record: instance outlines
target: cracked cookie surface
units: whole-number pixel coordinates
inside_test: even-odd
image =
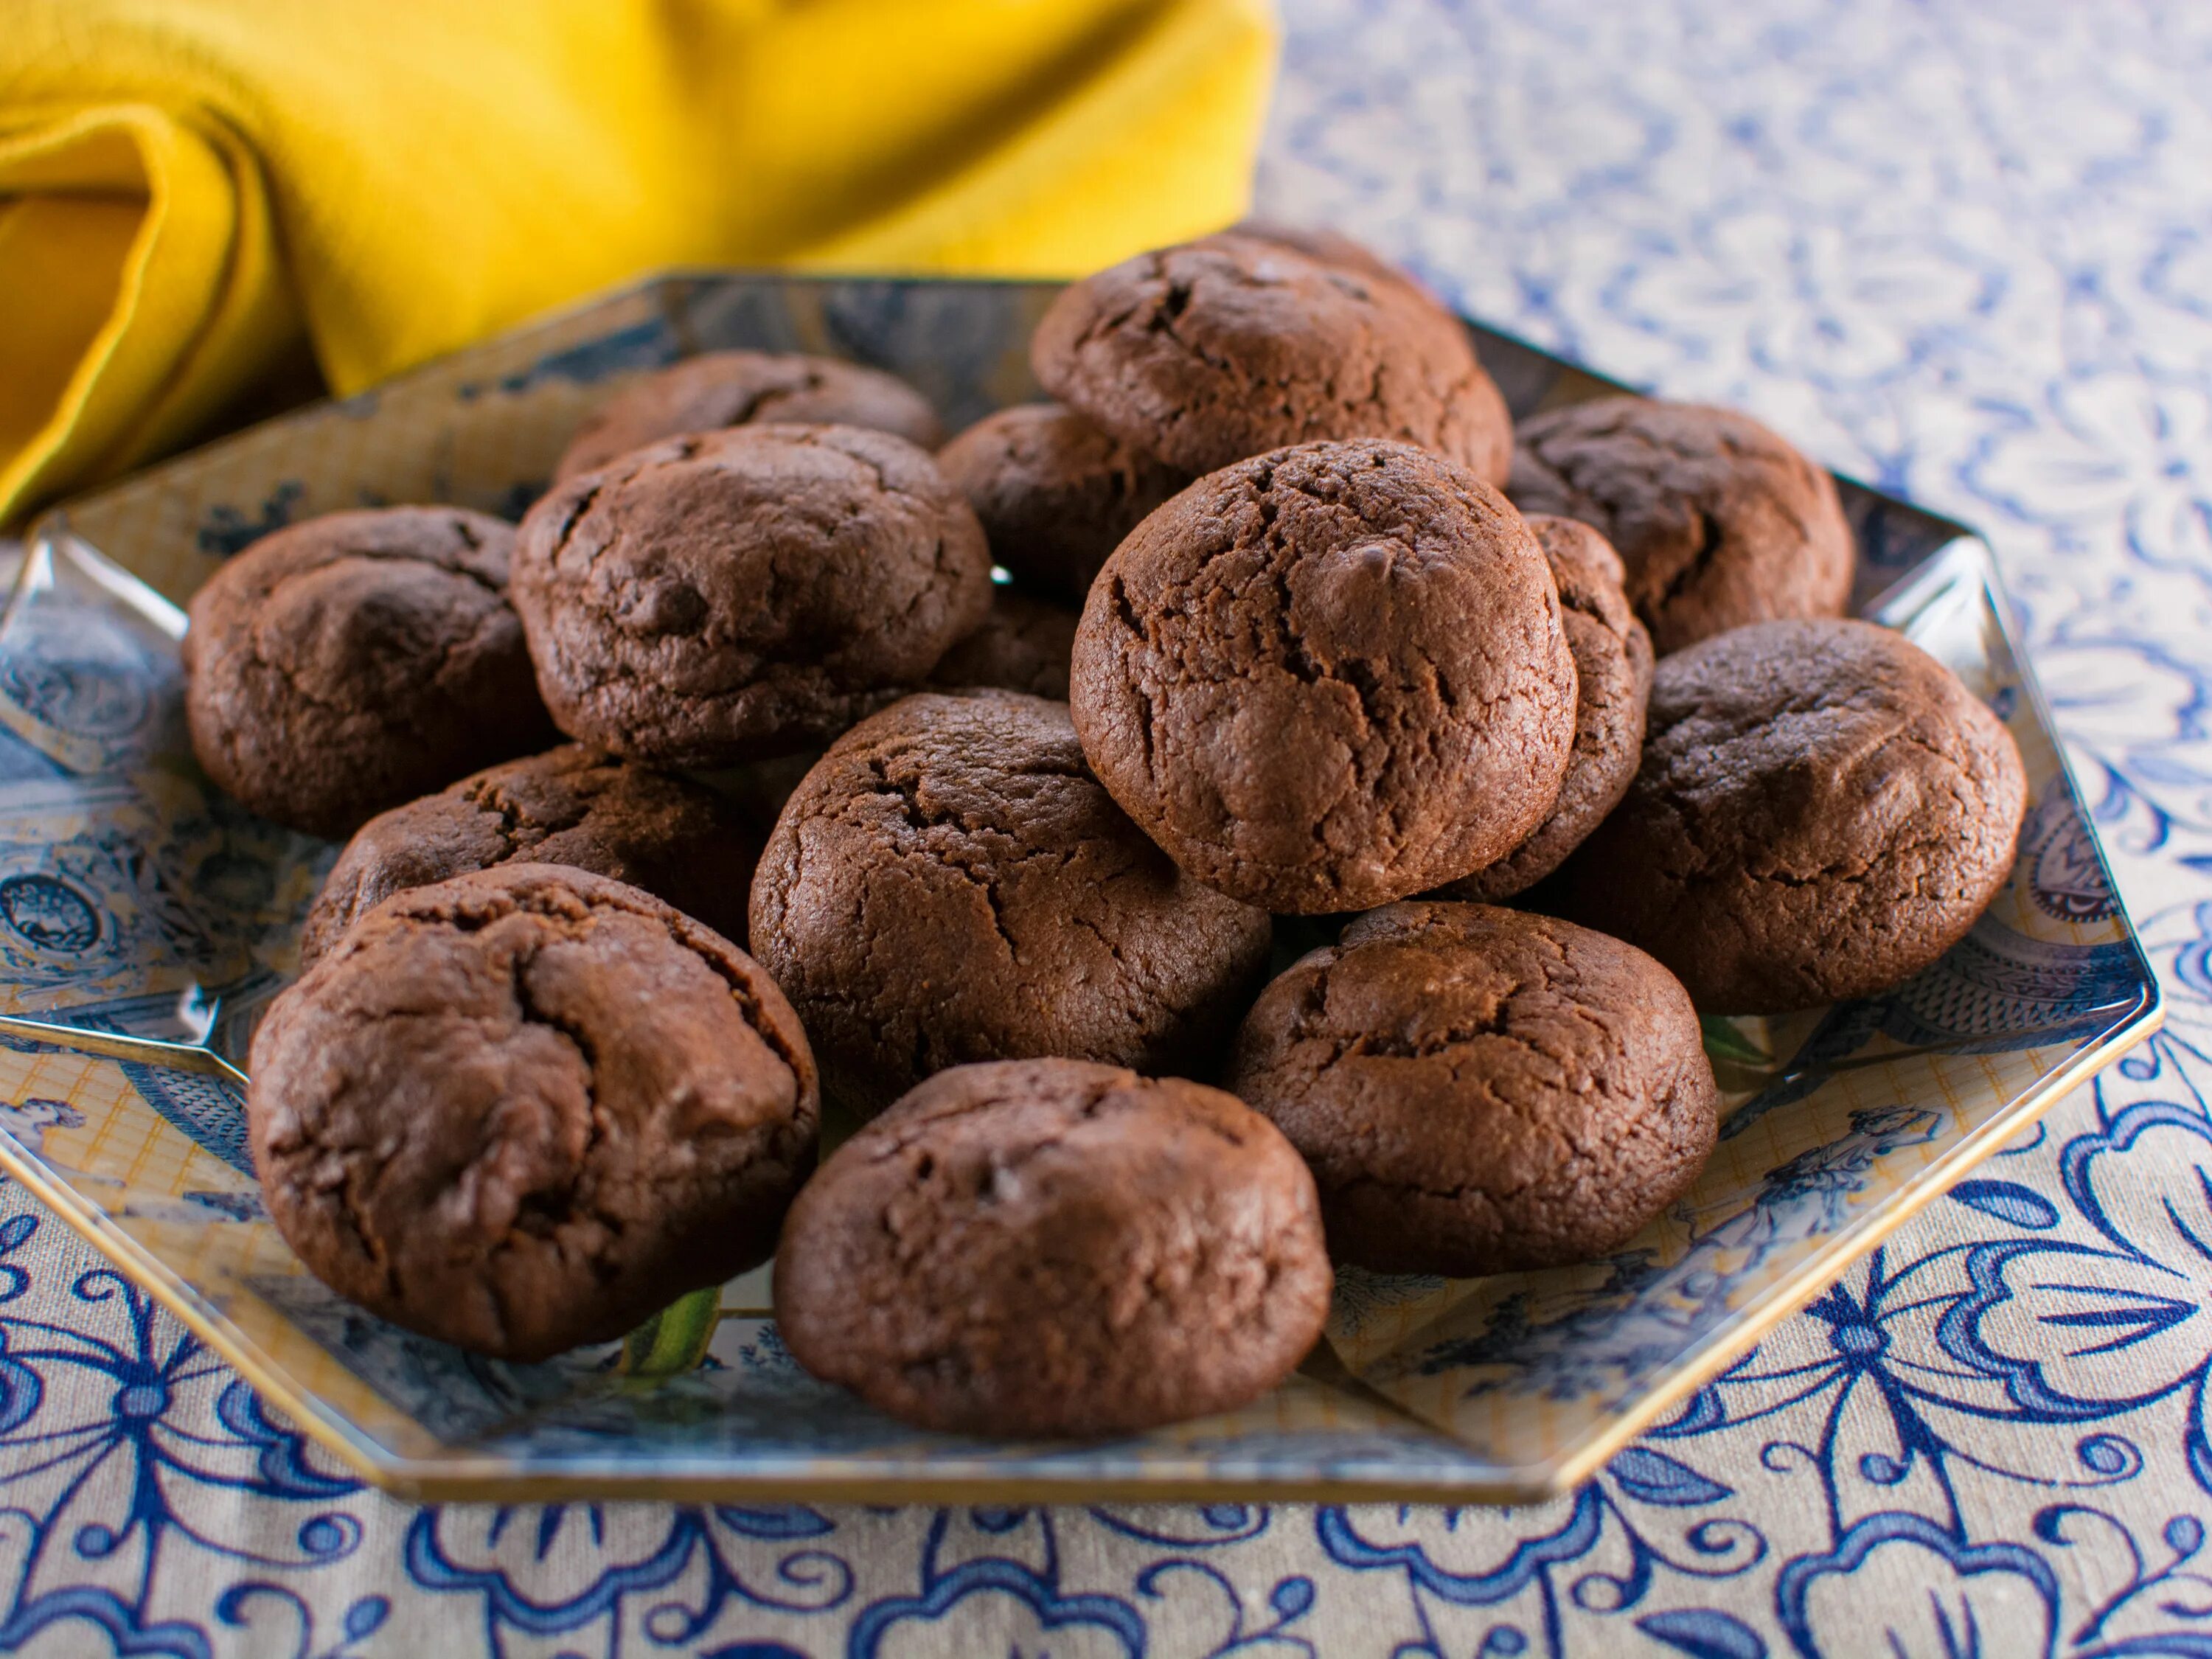
[[[642,889],[742,945],[750,880],[763,840],[763,830],[735,805],[687,780],[621,759],[592,745],[571,744],[483,770],[440,792],[378,815],[353,836],[332,866],[303,925],[300,953],[303,968],[331,947],[355,920],[395,892],[505,863],[526,862],[575,866]]]
[[[787,1206],[814,1163],[819,1099],[808,1042],[788,1004],[761,967],[725,939],[640,890],[575,869],[515,863],[399,894],[371,913],[270,1006],[252,1042],[247,1114],[254,1159],[270,1217],[305,1264],[331,1288],[385,1319],[478,1352],[527,1361],[620,1335],[687,1290],[717,1284],[767,1257]]]
[[[1718,1093],[1688,994],[1657,961],[1618,939],[1559,920],[1484,905],[1419,901],[1389,906],[1353,921],[1335,946],[1311,952],[1266,988],[1241,1028],[1228,1086],[1281,1128],[1316,1174],[1332,1255],[1376,1271],[1466,1277],[1589,1260],[1618,1249],[1692,1184],[1715,1145]]]
[[[495,518],[459,508],[407,507],[330,514],[269,534],[222,565],[192,597],[181,655],[187,676],[185,706],[194,754],[214,782],[258,814],[314,835],[342,838],[376,813],[494,762],[543,746],[555,736],[536,689],[520,622],[507,600],[513,529]]]
[[[556,483],[599,467],[631,450],[678,434],[751,424],[785,422],[846,425],[890,432],[928,450],[941,441],[941,428],[931,404],[908,384],[884,372],[823,356],[731,350],[693,356],[637,380],[606,401],[581,424],[555,469]]]
[[[896,436],[850,427],[774,425],[737,428],[665,441],[559,485],[530,509],[517,539],[513,586],[548,708],[568,735],[653,764],[707,768],[793,751],[826,740],[927,678],[946,649],[983,623],[991,599],[990,560],[975,516],[924,453]]]
[[[1058,404],[1028,404],[1000,410],[958,434],[939,452],[939,464],[979,515],[994,559],[1020,581],[1079,607],[1099,568],[1123,538],[1152,511],[1192,481],[1192,474],[1163,463]]]
[[[1641,768],[1622,804],[1561,870],[1560,902],[1571,915],[1621,934],[1668,963],[1706,1013],[1776,1012],[1870,994],[1920,972],[1965,935],[2010,873],[2026,800],[2025,770],[2010,732],[1951,671],[1899,635],[1865,622],[1766,622],[1732,631],[1660,661],[1655,677]]]
[[[1375,438],[1414,443],[1468,467],[1486,482],[1502,484],[1510,466],[1512,436],[1508,409],[1460,324],[1403,278],[1386,281],[1271,240],[1226,233],[1135,257],[1073,284],[1056,298],[1033,334],[1030,356],[1036,379],[1054,397],[1125,442],[1196,474],[1272,449],[1316,440]]]
[[[774,1295],[779,1328],[792,1353],[812,1375],[848,1386],[887,1414],[925,1427],[1006,1437],[1121,1434],[1239,1407],[1283,1381],[1319,1337],[1332,1285],[1310,1175],[1274,1127],[1234,1097],[1198,1084],[1061,1059],[966,1066],[934,1076],[836,1150],[792,1209],[778,1251]]]
[[[1841,616],[1850,597],[1855,556],[1853,538],[1831,477],[1765,425],[1734,410],[1619,395],[1530,416],[1519,428],[1507,493],[1524,513],[1560,515],[1589,522],[1608,538],[1626,566],[1628,597],[1662,656],[1732,628],[1767,619]]]
[[[1621,562],[1600,534],[1578,520],[1534,514],[1526,520],[1542,547],[1558,584],[1565,633],[1577,669],[1577,691],[1575,735],[1569,766],[1550,813],[1528,837],[1504,859],[1439,890],[1439,897],[1492,902],[1521,892],[1553,872],[1620,800],[1638,768],[1654,660],[1650,636],[1626,601]]]
[[[1055,1054],[1164,1072],[1209,1071],[1265,965],[1273,931],[1267,913],[1225,897],[1184,875],[1115,805],[1087,768],[1064,705],[1008,692],[918,695],[883,711],[842,737],[799,784],[771,834],[754,883],[750,923],[752,947],[805,1020],[823,1070],[825,1094],[844,1109],[872,1115],[932,1073],[966,1062]]]
[[[947,651],[930,676],[931,685],[942,688],[993,687],[1064,702],[1068,693],[1070,664],[1079,613],[1064,606],[1002,586],[994,588],[991,608],[981,627]]]
[[[1554,804],[1573,744],[1577,683],[1553,578],[1535,537],[1504,499],[1463,469],[1406,445],[1367,441],[1302,446],[1246,460],[1205,477],[1146,520],[1115,552],[1094,586],[1077,635],[1070,698],[1085,755],[1114,798],[1184,869],[1227,894],[1280,913],[1365,908],[1456,879],[1504,857],[1535,829]]]

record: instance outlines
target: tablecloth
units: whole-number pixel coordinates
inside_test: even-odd
[[[495,1650],[505,1655],[1516,1655],[2212,1654],[2212,6],[2072,0],[1298,1],[1259,187],[1263,212],[1349,228],[1400,256],[1472,312],[1639,384],[1750,408],[1832,464],[1984,526],[1996,544],[2120,883],[2172,1000],[2168,1030],[1913,1222],[1572,1497],[1540,1508],[1100,1506],[1042,1510],[616,1505],[407,1507],[360,1487],[16,1188],[0,1191],[0,1652],[334,1655]]]

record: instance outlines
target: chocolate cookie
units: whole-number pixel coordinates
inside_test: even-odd
[[[678,434],[752,424],[779,422],[845,425],[890,432],[927,450],[941,442],[942,432],[934,410],[915,389],[889,374],[828,357],[729,349],[692,357],[635,381],[602,404],[580,428],[554,471],[556,482],[596,469],[632,450]]]
[[[1290,247],[1322,264],[1351,270],[1372,280],[1407,284],[1439,307],[1442,303],[1412,275],[1351,237],[1329,228],[1294,225],[1261,219],[1245,219],[1231,227],[1230,234]]]
[[[1732,628],[1771,618],[1840,616],[1851,592],[1855,544],[1832,477],[1765,425],[1733,410],[1619,395],[1530,416],[1519,428],[1508,493],[1525,514],[1561,514],[1592,524],[1610,540],[1626,566],[1627,594],[1662,655]]]
[[[1311,441],[1376,438],[1413,443],[1467,466],[1488,483],[1502,483],[1510,468],[1512,441],[1508,409],[1460,325],[1403,280],[1382,282],[1271,241],[1227,234],[1139,256],[1072,285],[1054,300],[1031,337],[1031,362],[1038,381],[1058,399],[1124,441],[1191,472],[1205,472],[1279,447]]]
[[[627,757],[675,767],[712,767],[794,750],[825,740],[927,677],[947,647],[982,624],[991,599],[990,559],[975,516],[924,453],[901,438],[855,428],[767,425],[692,434],[646,447],[554,488],[525,517],[515,554],[514,592],[548,707],[563,732]]]
[[[1570,913],[1636,942],[1680,976],[1701,1011],[1715,1013],[1777,1012],[1871,994],[1924,969],[1966,933],[2010,872],[2027,793],[2021,759],[2006,727],[1948,668],[1898,635],[1864,622],[1771,622],[1733,630],[1659,662],[1640,769],[1623,804],[1563,868],[1561,902]]]
[[[1623,568],[1608,544],[1589,526],[1572,520],[1540,515],[1526,520],[1542,546],[1557,581],[1567,641],[1576,665],[1578,688],[1574,744],[1566,774],[1551,812],[1528,838],[1504,859],[1440,890],[1438,897],[1491,902],[1520,893],[1552,872],[1617,805],[1638,769],[1654,653],[1648,633],[1629,607],[1622,588]]]
[[[222,567],[193,597],[182,653],[191,744],[201,766],[218,786],[259,815],[317,836],[343,837],[374,814],[493,762],[544,746],[554,735],[534,686],[522,629],[507,599],[512,529],[496,519],[460,508],[410,507],[331,514],[268,534]]]
[[[1123,538],[1152,510],[1191,481],[1191,476],[1113,436],[1059,404],[1029,404],[1002,409],[965,429],[938,453],[939,465],[974,508],[985,530],[994,557],[1020,581],[1079,606],[1101,565]]]
[[[1283,1130],[1315,1172],[1333,1255],[1378,1271],[1468,1277],[1583,1261],[1617,1250],[1693,1182],[1716,1142],[1718,1092],[1688,994],[1656,961],[1618,939],[1551,918],[1483,905],[1415,902],[1392,905],[1353,921],[1336,946],[1311,952],[1266,988],[1238,1036],[1230,1086]]]
[[[524,862],[574,866],[641,888],[735,941],[744,939],[750,884],[760,849],[762,832],[715,794],[681,778],[626,762],[590,745],[573,744],[493,768],[371,820],[349,842],[332,867],[304,923],[300,952],[303,967],[329,950],[356,919],[393,893],[499,865]]]
[[[930,676],[932,685],[946,688],[995,687],[1064,702],[1067,695],[1073,637],[1079,618],[1078,612],[1005,587],[998,587],[982,627],[950,648]]]
[[[302,1261],[331,1288],[386,1320],[479,1352],[526,1361],[621,1335],[683,1292],[719,1283],[767,1257],[787,1206],[814,1164],[819,1101],[807,1041],[788,1005],[760,966],[722,938],[640,890],[574,868],[512,863],[397,895],[375,908],[271,1006],[252,1039],[247,1111],[254,1160],[270,1215]]]
[[[1202,479],[1146,520],[1114,554],[1095,584],[1077,636],[1070,696],[1085,755],[1114,798],[1184,869],[1233,896],[1284,913],[1364,908],[1472,873],[1517,848],[1552,810],[1573,746],[1577,684],[1553,580],[1535,537],[1503,498],[1466,471],[1407,445],[1365,441],[1304,446],[1246,460]]]
[[[1147,1079],[1107,1066],[1048,1059],[959,1067],[934,1076],[836,1151],[791,1210],[778,1250],[774,1286],[777,1326],[791,1353],[814,1376],[848,1387],[881,1411],[921,1427],[1005,1437],[1121,1434],[1241,1407],[1282,1382],[1314,1344],[1327,1313],[1332,1283],[1310,1176],[1282,1135],[1234,1097],[1180,1079]]]
[[[787,803],[759,864],[750,908],[753,948],[799,1011],[820,1055],[829,1098],[862,1114],[873,1114],[930,1073],[963,1062],[1054,1054],[1127,1065],[1152,1073],[1190,1071],[1210,1063],[1264,970],[1272,936],[1268,916],[1188,879],[1116,807],[1087,769],[1064,705],[1006,692],[912,696],[865,722],[836,743]]]

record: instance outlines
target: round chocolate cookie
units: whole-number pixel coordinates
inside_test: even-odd
[[[304,924],[300,951],[303,967],[327,951],[360,916],[393,893],[499,865],[522,862],[574,866],[641,888],[734,940],[744,939],[750,884],[763,840],[761,831],[714,793],[679,777],[629,763],[588,745],[573,744],[487,769],[435,793],[380,814],[356,834],[329,872]]]
[[[678,434],[752,424],[779,422],[845,425],[890,432],[927,449],[941,442],[942,431],[933,410],[915,389],[889,374],[832,358],[731,349],[695,356],[641,378],[603,404],[580,428],[555,470],[556,482],[599,467],[631,450]]]
[[[1502,483],[1510,466],[1512,439],[1509,410],[1460,324],[1403,279],[1382,281],[1274,242],[1226,233],[1133,258],[1072,285],[1055,299],[1031,337],[1031,362],[1039,383],[1066,405],[1130,445],[1195,474],[1286,445],[1320,440],[1377,438],[1414,443],[1468,467],[1486,482]]]
[[[1366,441],[1300,447],[1246,460],[1201,479],[1145,521],[1116,550],[1093,587],[1077,638],[1072,675],[1073,715],[1091,764],[1117,801],[1185,870],[1233,896],[1283,913],[1364,909],[1471,873],[1517,848],[1553,809],[1573,744],[1577,683],[1553,580],[1535,537],[1502,497],[1463,469],[1406,445]]]
[[[943,688],[994,687],[1064,702],[1068,694],[1073,642],[1079,618],[1079,612],[1005,587],[998,587],[982,628],[950,648],[930,676],[931,684]]]
[[[1121,539],[1152,511],[1191,481],[1191,474],[1164,464],[1057,404],[1028,404],[1000,410],[957,435],[938,453],[939,465],[979,515],[994,558],[1018,580],[1078,605],[1083,603],[1096,573]]]
[[[1508,494],[1525,514],[1559,514],[1590,523],[1609,539],[1626,566],[1627,594],[1662,656],[1728,629],[1765,619],[1840,616],[1851,593],[1855,544],[1832,477],[1771,430],[1741,413],[1715,408],[1616,395],[1531,416],[1519,428]]]
[[[1561,902],[1571,914],[1635,941],[1679,975],[1703,1012],[1778,1012],[1874,994],[1926,969],[1966,933],[2010,872],[2025,806],[2026,774],[2010,732],[1950,670],[1894,632],[1856,621],[1769,622],[1735,630],[1661,660],[1655,677],[1641,768],[1622,804],[1561,870]]]
[[[182,654],[191,744],[202,767],[218,786],[259,815],[319,836],[345,836],[377,812],[490,763],[546,744],[554,734],[534,685],[522,629],[507,596],[514,532],[501,521],[464,508],[414,507],[333,513],[266,535],[218,569],[192,598]]]
[[[1230,1086],[1279,1127],[1306,1159],[1318,1182],[1330,1249],[1336,1259],[1382,1272],[1467,1277],[1584,1261],[1617,1250],[1692,1183],[1716,1144],[1718,1092],[1689,996],[1658,962],[1616,939],[1548,917],[1482,905],[1425,902],[1394,904],[1353,921],[1336,946],[1311,952],[1266,988],[1239,1032]]]
[[[397,895],[374,909],[270,1007],[252,1042],[247,1116],[255,1164],[270,1215],[304,1264],[339,1294],[405,1328],[485,1354],[526,1361],[619,1336],[684,1291],[718,1284],[767,1257],[787,1207],[814,1164],[819,1107],[813,1064],[799,1023],[768,975],[726,940],[638,890],[574,868],[513,863]]]
[[[982,624],[991,600],[990,560],[979,525],[927,455],[902,439],[856,427],[746,426],[665,441],[556,487],[525,518],[515,552],[514,589],[547,705],[562,732],[630,757],[678,767],[711,767],[793,750],[825,740],[927,677],[947,647]]]
[[[777,1327],[792,1355],[814,1376],[848,1387],[880,1411],[920,1427],[1006,1437],[1117,1435],[1242,1407],[1280,1382],[1311,1349],[1328,1312],[1332,1282],[1311,1177],[1281,1134],[1232,1096],[1176,1078],[1152,1080],[1107,1066],[1047,1059],[964,1066],[935,1075],[836,1150],[791,1209],[777,1252],[774,1292]]]
[[[1440,890],[1438,896],[1491,902],[1522,892],[1555,870],[1619,803],[1638,768],[1653,664],[1651,641],[1624,597],[1620,562],[1600,534],[1577,520],[1538,514],[1526,520],[1542,546],[1557,581],[1566,639],[1577,668],[1578,689],[1574,744],[1566,775],[1551,812],[1528,838],[1504,859]]]
[[[1086,768],[1065,706],[1012,693],[912,696],[864,722],[835,744],[788,801],[763,853],[752,890],[750,937],[761,961],[792,1000],[816,1045],[828,1097],[839,1106],[870,1115],[932,1073],[964,1062],[1054,1054],[1132,1066],[1152,1073],[1209,1068],[1265,967],[1273,933],[1268,916],[1188,878],[1121,813]]]

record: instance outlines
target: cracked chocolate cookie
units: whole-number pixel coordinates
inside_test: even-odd
[[[1577,684],[1554,581],[1536,538],[1504,500],[1467,471],[1407,445],[1365,441],[1303,446],[1245,460],[1202,479],[1147,519],[1115,552],[1095,584],[1077,635],[1070,690],[1074,721],[1091,764],[1116,800],[1185,870],[1232,896],[1283,913],[1360,909],[1435,887],[1493,863],[1521,844],[1553,807],[1573,745]]]
[[[1440,897],[1491,902],[1522,892],[1555,870],[1623,797],[1638,767],[1653,664],[1651,640],[1626,601],[1621,563],[1602,537],[1587,525],[1566,519],[1536,514],[1526,520],[1542,547],[1557,581],[1566,639],[1575,663],[1578,686],[1574,744],[1568,768],[1552,811],[1528,838],[1504,859],[1440,890]]]
[[[982,625],[991,599],[990,559],[974,514],[925,453],[899,437],[851,427],[765,425],[692,434],[643,448],[555,488],[525,518],[515,550],[514,591],[547,705],[562,732],[629,757],[670,766],[709,768],[798,750],[828,739],[927,677],[949,647]]]
[[[182,653],[191,740],[200,765],[217,785],[259,815],[319,836],[343,837],[376,813],[489,763],[545,745],[554,735],[535,687],[521,627],[507,600],[512,529],[500,520],[461,508],[408,507],[331,514],[268,534],[225,564],[193,596]]]
[[[640,890],[576,869],[514,863],[398,895],[374,909],[270,1006],[252,1042],[247,1112],[254,1161],[270,1217],[302,1261],[329,1286],[382,1318],[477,1352],[527,1361],[621,1335],[685,1291],[715,1285],[766,1258],[789,1202],[814,1164],[819,1103],[808,1042],[787,1003],[760,966],[722,938]]]
[[[1421,902],[1390,905],[1352,921],[1336,946],[1311,952],[1263,991],[1240,1030],[1229,1086],[1281,1129],[1314,1170],[1333,1255],[1375,1271],[1468,1277],[1590,1260],[1620,1249],[1693,1182],[1716,1143],[1718,1092],[1688,994],[1657,961],[1616,939],[1552,918],[1483,905]]]
[[[596,469],[632,450],[678,434],[752,424],[779,422],[847,425],[890,432],[927,450],[940,443],[943,434],[934,411],[918,391],[890,374],[833,358],[730,349],[692,357],[637,380],[602,404],[579,428],[555,470],[556,483]]]
[[[793,1356],[814,1376],[848,1387],[888,1415],[922,1427],[1003,1437],[1117,1435],[1238,1407],[1280,1383],[1313,1346],[1327,1314],[1332,1284],[1310,1176],[1280,1133],[1232,1096],[1179,1079],[1147,1079],[1108,1066],[1048,1059],[964,1066],[935,1075],[836,1151],[791,1210],[777,1253],[774,1296],[778,1328]]]
[[[1124,442],[1195,474],[1280,447],[1313,441],[1372,438],[1413,443],[1467,466],[1488,483],[1503,483],[1510,465],[1512,438],[1508,409],[1459,323],[1403,279],[1383,281],[1273,241],[1227,234],[1138,256],[1072,285],[1054,301],[1031,338],[1031,362],[1038,381],[1055,398]]]
[[[995,588],[991,608],[981,628],[949,649],[931,675],[931,684],[942,688],[993,687],[1064,702],[1067,695],[1073,638],[1079,617],[1077,611],[1004,587]]]
[[[300,956],[304,967],[329,950],[356,919],[392,894],[498,865],[523,862],[574,866],[642,889],[735,941],[744,940],[750,884],[763,833],[729,802],[684,779],[629,763],[589,745],[573,744],[482,771],[441,792],[380,814],[355,835],[330,871],[303,926]]]
[[[1662,656],[1732,628],[1768,619],[1840,616],[1853,586],[1854,541],[1832,479],[1767,427],[1733,410],[1619,395],[1530,416],[1519,428],[1508,494],[1524,513],[1562,515],[1588,522],[1607,537],[1626,566],[1627,594]]]
[[[1054,1054],[1176,1073],[1208,1066],[1264,970],[1272,936],[1269,917],[1187,878],[1114,804],[1087,769],[1064,705],[1003,692],[912,696],[866,721],[836,743],[788,801],[763,854],[752,891],[750,939],[761,960],[791,999],[813,1039],[830,1101],[871,1115],[931,1073],[963,1062]]]
[[[939,453],[939,464],[978,514],[995,561],[1036,590],[1080,606],[1099,568],[1122,538],[1152,511],[1189,483],[1193,477],[1111,435],[1059,404],[1028,404],[1000,410],[960,433]]]
[[[1623,803],[1562,868],[1560,902],[1570,914],[1621,934],[1668,964],[1705,1013],[1779,1012],[1873,994],[1919,973],[1964,936],[2009,875],[2025,805],[2026,773],[2010,732],[1950,670],[1896,633],[1856,621],[1788,621],[1743,627],[1660,660],[1655,678],[1641,767]]]

